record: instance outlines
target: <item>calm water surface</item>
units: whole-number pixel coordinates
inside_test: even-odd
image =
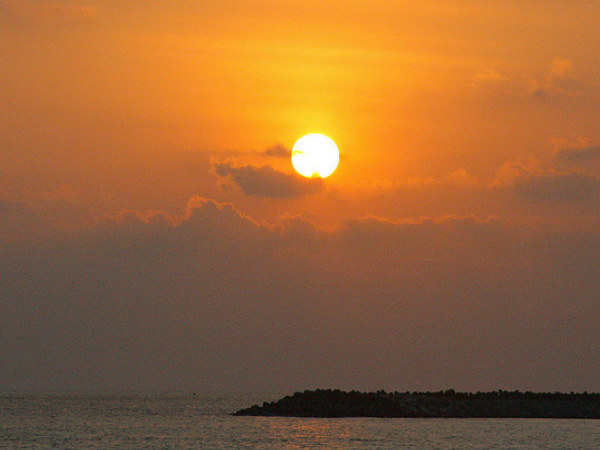
[[[242,407],[274,398],[243,395],[145,395],[91,396],[57,395],[49,396],[4,394],[0,399],[0,448],[5,449],[209,449],[327,449],[335,450],[366,449],[386,450],[391,449],[447,450],[454,449],[550,449],[600,449],[600,421],[588,420],[516,419],[317,419],[234,417],[227,414]]]

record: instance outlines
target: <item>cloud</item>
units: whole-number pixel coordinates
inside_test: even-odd
[[[2,222],[0,240],[11,239],[16,235],[20,237],[37,234],[42,236],[53,230],[53,226],[66,229],[75,228],[102,213],[103,200],[100,194],[86,194],[68,184],[61,184],[49,189],[41,189],[37,190],[0,192],[0,222]]]
[[[592,173],[586,172],[578,168],[574,170],[567,170],[563,167],[556,166],[554,163],[566,164],[572,160],[583,163],[587,158],[592,158],[585,151],[582,155],[577,152],[573,153],[572,148],[558,153],[553,160],[544,162],[536,158],[531,157],[524,161],[507,161],[498,172],[495,178],[490,184],[491,188],[509,191],[517,198],[549,204],[561,203],[565,204],[572,203],[581,206],[585,203],[591,204],[597,200],[600,192],[600,178]],[[552,215],[557,211],[551,210]]]
[[[555,58],[547,69],[540,74],[500,72],[494,69],[477,70],[468,85],[506,96],[527,96],[540,99],[549,98],[575,96],[580,95],[585,87],[575,78],[573,69],[574,65],[572,60],[567,58]]]
[[[532,176],[518,180],[515,185],[515,191],[518,196],[529,199],[542,201],[581,202],[596,200],[600,189],[600,181],[598,178],[578,173],[570,173],[562,174],[549,174],[538,176]]]
[[[246,195],[273,198],[296,198],[316,193],[322,190],[323,185],[321,179],[308,179],[295,174],[289,174],[275,170],[272,166],[267,166],[257,167],[249,165],[237,167],[231,165],[227,163],[216,163],[214,167],[217,174],[222,177],[229,177],[243,190]]]
[[[0,243],[15,241],[45,234],[52,226],[51,222],[41,215],[30,206],[18,200],[7,197],[0,197],[0,230],[3,230],[0,234]]]
[[[281,144],[277,144],[275,145],[270,147],[266,149],[263,153],[264,155],[269,157],[288,158],[291,156],[291,151],[287,148]]]
[[[530,94],[534,97],[543,98],[555,95],[579,94],[581,91],[581,87],[577,81],[572,77],[573,68],[573,64],[570,59],[562,58],[555,58],[545,75],[540,78],[530,78],[529,83],[529,88]]]
[[[375,217],[349,221],[336,230],[323,230],[300,218],[288,219],[272,227],[259,224],[230,205],[199,197],[191,200],[183,214],[125,212],[72,234],[53,236],[47,240],[0,245],[0,297],[2,301],[0,353],[4,356],[0,376],[6,388],[51,389],[148,389],[293,390],[321,386],[367,389],[434,389],[446,384],[473,391],[497,387],[546,390],[599,390],[599,381],[589,376],[589,361],[598,360],[597,348],[588,344],[600,339],[596,318],[600,312],[596,299],[600,281],[597,270],[600,242],[598,232],[570,234],[528,234],[499,222],[460,217],[397,222]],[[548,360],[561,371],[547,371]]]
[[[543,166],[541,161],[534,157],[530,157],[523,161],[515,160],[506,161],[498,171],[495,178],[490,185],[500,187],[512,187],[518,182],[532,176],[543,176],[548,170]]]
[[[565,148],[558,151],[555,156],[557,163],[567,165],[585,166],[586,164],[600,160],[600,144],[594,144],[581,147]]]

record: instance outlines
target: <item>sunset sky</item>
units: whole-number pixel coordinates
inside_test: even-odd
[[[600,4],[589,0],[418,0],[0,0],[0,389],[293,391],[314,388],[413,390],[469,390],[600,391]],[[323,133],[336,141],[341,153],[338,169],[327,179],[308,179],[294,173],[289,152],[297,139],[309,133]]]

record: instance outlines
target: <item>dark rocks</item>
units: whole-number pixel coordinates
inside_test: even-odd
[[[274,402],[266,403],[237,411],[233,415],[244,416],[332,417],[445,417],[468,418],[582,418],[595,419],[600,418],[600,394],[584,394],[543,393],[498,391],[481,393],[458,393],[451,389],[438,392],[388,393],[381,391],[372,393],[350,392],[330,389],[299,392]]]

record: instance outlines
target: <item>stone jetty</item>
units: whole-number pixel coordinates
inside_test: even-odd
[[[326,389],[298,392],[274,402],[267,402],[237,411],[232,415],[243,416],[330,417],[330,418],[351,417],[374,417],[391,418],[398,417],[431,418],[567,418],[596,419],[600,418],[600,393],[542,393],[511,391],[503,391],[468,393],[456,392],[452,389],[436,392],[389,392],[381,391],[364,393],[356,391],[346,391]]]

